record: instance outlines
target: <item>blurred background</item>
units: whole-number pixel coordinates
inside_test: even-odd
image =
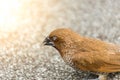
[[[0,3],[0,80],[80,80],[82,76],[81,74],[76,73],[76,71],[70,67],[65,64],[56,50],[51,47],[48,47],[41,45],[45,37],[52,31],[57,28],[70,28],[82,35],[100,39],[106,41],[118,44],[120,44],[120,5],[120,0],[1,0]]]

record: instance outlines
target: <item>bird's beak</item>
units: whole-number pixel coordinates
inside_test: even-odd
[[[54,46],[54,42],[52,40],[51,41],[49,37],[46,37],[44,41],[43,42],[44,45]]]

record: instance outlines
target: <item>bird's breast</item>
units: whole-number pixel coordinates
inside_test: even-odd
[[[74,67],[74,63],[72,61],[72,55],[70,54],[65,54],[63,57],[63,59],[67,65],[70,65],[68,66]]]
[[[84,66],[79,64],[79,66],[80,68],[79,69],[77,65],[74,65],[76,64],[72,61],[73,57],[73,54],[67,53],[62,56],[65,63],[70,66],[76,70],[82,71],[82,72],[86,73],[90,73],[98,75],[101,74],[107,74],[109,73],[100,72],[96,72],[85,69],[87,70],[82,69],[85,68]],[[82,67],[80,67],[80,66],[81,66]]]

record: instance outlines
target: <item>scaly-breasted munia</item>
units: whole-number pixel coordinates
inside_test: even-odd
[[[120,71],[120,46],[110,43],[105,42],[100,40],[86,37],[81,36],[70,29],[62,28],[61,29],[57,29],[50,33],[50,34],[44,41],[44,45],[48,45],[52,46],[58,50],[60,54],[64,61],[72,67],[76,69],[78,69],[84,71],[90,72],[98,75],[100,80],[107,80],[107,76],[109,73],[113,73],[118,72]]]

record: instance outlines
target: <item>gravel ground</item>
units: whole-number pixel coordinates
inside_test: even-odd
[[[120,44],[120,5],[120,0],[20,0],[24,2],[23,8],[23,12],[20,13],[18,28],[15,30],[11,32],[7,32],[0,30],[0,80],[82,80],[83,74],[79,73],[78,73],[73,69],[64,63],[57,51],[51,47],[47,47],[42,45],[42,42],[45,37],[46,36],[53,30],[61,27],[70,28],[84,36],[87,36],[100,39],[106,41],[118,44]]]

